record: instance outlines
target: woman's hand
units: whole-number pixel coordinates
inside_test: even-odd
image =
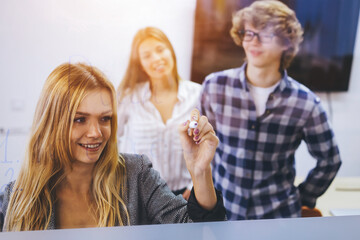
[[[214,157],[217,145],[219,141],[215,134],[213,128],[205,116],[200,116],[199,110],[195,109],[192,112],[190,117],[191,121],[198,121],[197,126],[193,129],[189,128],[190,120],[179,126],[179,130],[183,152],[187,167],[191,175],[194,186],[195,195],[198,202],[202,207],[208,210],[212,209],[215,205],[217,201],[212,179],[211,166],[211,162]]]
[[[187,121],[179,127],[180,134],[182,147],[187,167],[192,176],[196,176],[199,174],[201,174],[209,168],[212,160],[214,157],[217,145],[219,141],[216,136],[212,126],[208,121],[207,117],[203,116],[200,117],[200,112],[196,109],[194,109],[191,114],[191,121],[194,121],[194,119],[198,119],[197,127],[193,129],[189,128],[190,120]]]

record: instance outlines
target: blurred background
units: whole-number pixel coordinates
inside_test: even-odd
[[[154,26],[163,30],[173,44],[177,57],[179,72],[182,78],[201,83],[206,75],[214,71],[241,66],[244,56],[232,41],[228,33],[231,27],[232,12],[248,5],[253,1],[239,0],[106,0],[1,0],[0,5],[0,191],[4,189],[4,184],[16,179],[25,151],[28,135],[37,101],[46,78],[55,67],[64,62],[84,62],[99,67],[117,87],[127,67],[132,38],[138,29],[147,26]],[[317,93],[329,115],[338,141],[343,162],[338,176],[360,176],[360,166],[358,146],[360,142],[360,125],[357,121],[360,117],[360,49],[359,10],[360,0],[316,0],[283,1],[294,9],[305,30],[304,41],[299,56],[289,70],[289,75],[302,82]],[[297,175],[304,176],[316,164],[307,151],[302,144],[296,156]]]

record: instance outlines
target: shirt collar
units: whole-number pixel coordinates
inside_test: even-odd
[[[278,87],[279,87],[280,91],[283,92],[289,85],[290,84],[288,80],[288,75],[286,70],[284,70],[282,74],[283,77],[282,78]]]
[[[149,81],[142,83],[139,87],[138,93],[136,97],[142,100],[146,101],[150,100],[151,96],[150,83]],[[187,81],[185,80],[181,80],[180,78],[178,86],[178,92],[177,97],[180,102],[182,102],[186,100],[187,96],[187,92],[182,83],[182,81]]]
[[[280,91],[281,92],[285,91],[285,90],[288,86],[290,84],[288,80],[288,75],[286,70],[283,70],[282,75],[282,79],[281,79],[279,84],[275,90],[276,92],[278,88]],[[246,62],[240,67],[239,79],[241,84],[248,92],[249,90],[248,85],[246,80],[245,69],[246,71],[247,62]]]
[[[245,90],[249,91],[247,84],[245,72],[247,64],[246,61],[240,68],[240,72],[239,76],[238,74],[241,85]]]

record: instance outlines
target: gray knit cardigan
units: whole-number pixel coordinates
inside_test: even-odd
[[[122,154],[125,159],[127,175],[127,191],[124,198],[129,214],[131,225],[153,224],[168,223],[176,223],[191,222],[187,208],[187,202],[180,196],[175,196],[167,186],[164,180],[160,178],[159,173],[152,168],[152,165],[148,158],[144,155]],[[8,184],[3,197],[2,214],[0,221],[3,221],[6,214],[9,198],[13,188],[14,182]],[[55,210],[53,207],[50,223],[47,229],[55,229],[56,218],[55,214]],[[222,198],[220,206],[223,207]]]

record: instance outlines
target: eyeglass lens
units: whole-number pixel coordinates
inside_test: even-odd
[[[242,40],[248,42],[252,41],[255,35],[257,37],[259,42],[263,43],[267,43],[271,42],[272,38],[273,38],[273,34],[261,33],[256,33],[252,31],[248,30],[244,30],[240,32],[241,36],[242,36]]]

